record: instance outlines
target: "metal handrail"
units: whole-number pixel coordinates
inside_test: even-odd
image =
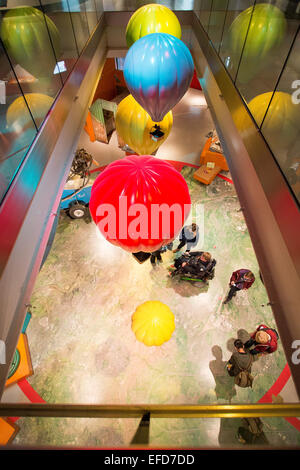
[[[0,416],[19,417],[49,417],[84,418],[140,418],[146,414],[150,414],[152,418],[232,418],[255,417],[300,417],[300,403],[278,404],[261,404],[209,405],[148,405],[144,404],[136,405],[106,405],[64,404],[24,404],[0,403]]]

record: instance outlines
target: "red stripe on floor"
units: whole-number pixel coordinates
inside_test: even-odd
[[[26,379],[21,379],[17,384],[27,398],[29,399],[31,403],[46,403],[27,381]],[[12,422],[16,422],[19,418],[20,417],[9,417],[9,418]]]
[[[300,431],[300,420],[298,418],[294,417],[288,417],[290,418],[286,418],[284,419],[288,422],[299,431]]]
[[[33,388],[28,382],[26,379],[23,379],[18,382],[18,385],[22,391],[31,402],[32,403],[45,403],[47,402],[40,397],[40,396]]]
[[[233,181],[227,177],[221,174],[218,174],[217,176],[226,181],[230,183],[231,184],[233,184]]]
[[[18,417],[10,417],[6,419],[8,419],[8,420],[14,423],[15,422],[20,418]]]
[[[272,386],[266,393],[258,402],[261,403],[271,403],[272,401],[272,395],[277,396],[285,386],[291,375],[291,373],[288,364],[286,364],[283,370],[280,375]]]
[[[105,169],[107,165],[99,167],[98,167],[94,169],[90,170],[90,173],[98,172],[101,171]]]
[[[268,391],[258,402],[259,403],[272,403],[272,395],[277,396],[281,392],[291,376],[290,368],[289,367],[287,363],[280,375],[276,381]],[[299,431],[300,431],[300,420],[296,417],[285,417],[287,418],[283,418],[288,422]]]

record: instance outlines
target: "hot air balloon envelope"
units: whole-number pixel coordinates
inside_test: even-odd
[[[259,126],[264,119],[261,131],[265,137],[275,154],[280,149],[285,149],[294,142],[295,142],[299,134],[300,112],[299,105],[293,103],[290,93],[280,92],[268,92],[259,95],[254,98],[248,103],[248,108]],[[268,108],[268,112],[264,120],[265,113],[267,108]],[[267,107],[271,101],[269,108]],[[244,126],[243,122],[240,123]]]
[[[140,305],[136,310],[132,316],[132,330],[135,334],[137,339],[142,342],[147,346],[159,346],[170,339],[175,329],[175,320],[174,315],[168,306],[159,301],[147,301]]]
[[[112,163],[99,175],[93,184],[89,206],[92,217],[101,232],[109,242],[133,253],[142,252],[152,252],[158,250],[163,244],[167,244],[175,238],[181,229],[190,211],[191,202],[187,184],[181,174],[169,163],[151,156],[129,156]]]
[[[10,105],[7,110],[6,115],[7,125],[15,131],[19,131],[27,126],[32,124],[32,119],[30,113],[29,115],[27,104],[29,107],[37,125],[41,124],[54,101],[54,98],[44,94],[38,93],[29,93],[24,95],[27,105],[22,95],[15,99]]]
[[[128,146],[140,155],[153,154],[166,139],[171,131],[173,120],[172,112],[167,113],[162,121],[158,123],[161,131],[164,135],[158,140],[153,139],[150,133],[154,128],[155,124],[149,115],[137,102],[132,95],[129,95],[121,101],[118,106],[115,120],[117,132]]]
[[[243,53],[242,62],[238,77],[240,82],[246,82],[257,73],[268,58],[272,59],[270,52],[274,47],[278,47],[281,43],[284,37],[286,29],[286,20],[283,12],[276,6],[266,3],[262,3],[248,8],[239,14],[234,20],[229,29],[229,52],[234,64],[238,64],[242,53]]]
[[[178,103],[187,90],[193,77],[194,67],[193,60],[190,52],[186,45],[179,39],[171,35],[163,33],[152,33],[140,39],[134,43],[127,53],[124,65],[124,77],[128,88],[136,100],[148,113],[154,122],[162,121],[163,117]]]
[[[6,48],[9,55],[20,65],[26,70],[37,77],[47,77],[52,76],[56,62],[59,58],[61,53],[59,32],[53,21],[39,9],[27,6],[23,6],[13,8],[5,13],[1,26],[1,38]],[[49,34],[51,35],[51,41],[50,43]],[[52,49],[54,47],[55,57]]]
[[[155,4],[149,4],[143,6],[133,13],[128,23],[126,30],[126,40],[128,48],[130,48],[132,44],[142,37],[152,33],[165,33],[170,34],[180,39],[181,37],[181,26],[175,14],[170,9],[163,5]]]

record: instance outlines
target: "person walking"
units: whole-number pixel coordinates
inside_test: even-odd
[[[186,252],[188,252],[194,247],[197,245],[199,238],[199,228],[197,224],[193,223],[191,225],[183,227],[179,236],[180,243],[179,244],[177,248],[173,250],[173,253],[176,253],[187,244]]]
[[[232,273],[229,284],[230,288],[230,289],[225,300],[224,300],[223,304],[227,304],[238,291],[243,290],[249,289],[252,285],[255,280],[255,276],[254,275],[250,270],[246,269],[240,269]]]

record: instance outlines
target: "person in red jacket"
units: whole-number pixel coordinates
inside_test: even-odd
[[[250,334],[250,339],[244,344],[245,348],[250,349],[254,344],[254,348],[248,351],[253,355],[260,354],[268,354],[272,353],[277,350],[278,335],[277,331],[261,323],[254,332]]]
[[[230,288],[229,292],[226,298],[223,303],[225,304],[229,302],[236,294],[239,290],[246,289],[250,288],[253,283],[255,280],[254,274],[249,270],[247,269],[240,269],[232,273],[229,284]]]

